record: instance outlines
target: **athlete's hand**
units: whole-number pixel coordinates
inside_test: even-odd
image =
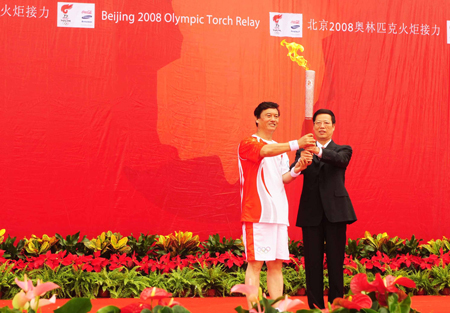
[[[312,163],[313,157],[312,153],[310,151],[304,150],[301,153],[301,158],[306,160],[307,165],[310,165]]]
[[[298,144],[300,148],[304,148],[304,149],[308,147],[315,146],[316,143],[312,133],[310,133],[304,136],[299,139],[298,140]]]
[[[306,169],[309,164],[306,158],[301,157],[297,162],[294,168],[294,172],[297,173]]]

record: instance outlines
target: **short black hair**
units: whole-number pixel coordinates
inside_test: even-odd
[[[262,102],[256,107],[254,111],[254,115],[257,119],[260,118],[262,111],[272,108],[277,109],[278,113],[279,116],[280,114],[279,106],[277,103],[271,102]],[[258,123],[256,123],[256,126],[258,126]]]
[[[327,114],[331,116],[332,122],[334,125],[336,122],[335,116],[334,114],[331,110],[327,109],[320,109],[316,111],[313,116],[313,122],[315,122],[316,116],[320,114]]]

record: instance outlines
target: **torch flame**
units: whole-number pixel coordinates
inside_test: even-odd
[[[307,61],[304,57],[297,54],[297,51],[300,50],[300,52],[304,52],[304,47],[301,45],[294,42],[290,43],[289,43],[284,40],[280,43],[280,44],[288,49],[288,54],[287,54],[293,62],[295,62],[300,66],[304,68],[306,69],[304,70],[309,70],[308,66],[307,65]]]

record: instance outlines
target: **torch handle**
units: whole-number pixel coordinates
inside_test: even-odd
[[[315,71],[311,70],[306,70],[305,73],[305,117],[304,128],[303,128],[305,133],[309,133],[313,131],[313,123],[312,119],[313,115],[314,97],[315,77]]]

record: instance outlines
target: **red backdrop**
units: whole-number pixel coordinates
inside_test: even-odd
[[[0,204],[2,216],[0,226],[15,237],[58,233],[65,235],[79,231],[91,237],[107,230],[118,231],[125,235],[138,233],[167,234],[176,230],[191,231],[204,237],[214,233],[235,237],[240,236],[239,184],[236,149],[240,140],[255,131],[252,109],[261,101],[275,101],[281,105],[281,122],[274,139],[281,142],[300,137],[304,118],[304,70],[289,60],[286,49],[280,45],[282,39],[302,44],[311,69],[316,70],[315,109],[320,107],[332,109],[337,117],[335,142],[352,146],[354,151],[347,175],[347,186],[359,220],[349,228],[349,237],[362,237],[365,230],[407,237],[413,234],[425,239],[450,236],[449,191],[449,118],[450,57],[447,20],[450,16],[450,3],[444,0],[428,1],[351,0],[302,2],[296,1],[208,1],[204,0],[142,1],[88,1],[95,4],[95,29],[57,27],[57,1],[30,0],[26,2],[13,0],[0,7],[0,93]],[[269,12],[302,14],[303,38],[271,37]],[[287,187],[292,225],[296,218],[301,179]],[[134,15],[134,22],[105,20],[102,12]],[[238,18],[259,21],[258,26],[237,25]],[[174,17],[194,17],[195,23],[173,22]],[[293,226],[289,236],[299,240],[300,230]],[[31,6],[38,12],[34,17],[29,14]]]

